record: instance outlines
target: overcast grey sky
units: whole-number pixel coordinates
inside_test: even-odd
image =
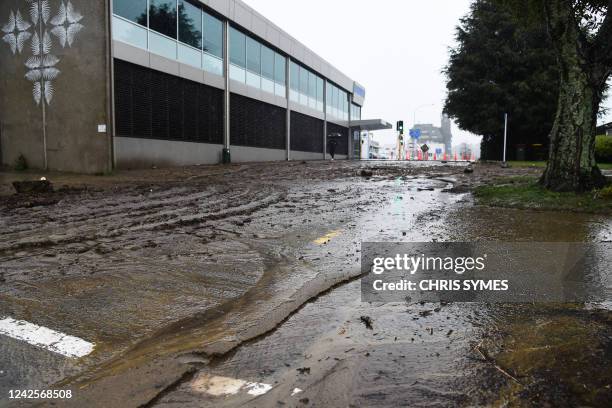
[[[448,47],[454,46],[454,31],[459,19],[469,11],[470,0],[243,0],[248,4],[349,76],[366,87],[366,101],[362,114],[363,118],[381,118],[393,123],[400,119],[404,120],[406,128],[412,127],[415,108],[427,104],[434,105],[420,108],[417,113],[417,122],[439,124],[445,93],[445,78],[441,71],[448,61]],[[454,133],[454,144],[461,142],[477,143],[479,139],[465,132],[460,132],[455,126]],[[394,132],[386,132],[384,142],[392,141]]]

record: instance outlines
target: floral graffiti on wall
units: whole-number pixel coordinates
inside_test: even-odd
[[[75,40],[77,35],[85,27],[80,23],[83,17],[74,7],[70,0],[66,2],[60,0],[56,14],[52,14],[49,0],[25,0],[28,7],[26,17],[22,14],[21,10],[11,11],[5,24],[0,27],[3,34],[2,41],[8,44],[13,55],[25,54],[27,50],[26,44],[29,40],[31,54],[26,60],[24,65],[28,69],[24,77],[33,83],[33,96],[36,103],[50,105],[54,95],[55,90],[53,82],[62,73],[58,67],[60,60],[53,52],[54,40],[63,48],[71,47]]]

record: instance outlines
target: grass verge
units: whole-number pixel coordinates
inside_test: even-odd
[[[528,167],[545,168],[547,162],[543,161],[509,161],[508,163],[513,167],[521,168],[522,167]],[[612,163],[598,163],[598,167],[602,170],[612,170]]]
[[[518,177],[510,177],[498,179],[491,184],[480,186],[474,190],[474,194],[479,204],[489,206],[511,208],[547,210],[558,210],[579,212],[612,214],[612,186],[592,192],[578,194],[573,192],[559,193],[547,190],[538,185],[536,177],[522,176]]]

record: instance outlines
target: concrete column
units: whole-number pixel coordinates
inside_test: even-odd
[[[113,1],[115,0],[110,0],[107,4],[105,28],[107,34],[106,43],[106,47],[108,48],[107,57],[107,62],[108,66],[107,73],[107,94],[108,102],[107,129],[109,140],[109,158],[108,171],[111,171],[116,168],[116,154],[115,137],[116,133],[115,110],[115,103],[114,58],[113,38],[112,25],[112,19],[114,6]]]
[[[291,161],[291,133],[290,129],[291,121],[290,88],[291,81],[290,74],[290,65],[291,61],[290,57],[287,57],[286,62],[285,77],[286,75],[286,98],[287,102],[286,117],[286,155],[287,161]]]
[[[324,97],[324,116],[323,139],[324,143],[323,148],[323,156],[325,161],[327,158],[327,98],[327,81],[324,77],[324,89],[323,93]]]
[[[224,122],[223,126],[224,138],[224,148],[229,149],[230,147],[230,77],[229,73],[230,69],[229,44],[229,24],[228,20],[224,20],[223,39],[223,50],[224,62],[223,67],[225,84],[224,97]]]
[[[349,129],[348,136],[348,147],[347,158],[348,160],[352,159],[354,155],[353,152],[353,136],[351,128],[351,122],[352,100],[350,92],[347,97],[348,97],[348,131]]]

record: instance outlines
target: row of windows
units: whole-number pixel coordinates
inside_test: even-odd
[[[273,50],[254,39],[231,27],[230,28],[230,78],[256,88],[285,97],[286,69],[286,58]]]
[[[351,120],[361,120],[361,107],[357,105],[353,104],[351,104]]]
[[[186,0],[114,0],[113,5],[113,30],[115,39],[146,49],[170,59],[174,59],[218,75],[223,76],[223,22],[209,14],[201,8]],[[284,97],[286,96],[286,57],[230,26],[229,50],[230,64],[230,78],[256,88]],[[324,79],[298,63],[290,62],[290,100],[321,112],[324,110]],[[329,83],[327,83],[327,114],[338,120],[348,120],[349,103],[347,92]]]
[[[327,114],[337,119],[341,120],[348,121],[349,107],[348,97],[348,93],[332,84],[328,82],[327,85]]]
[[[212,16],[193,4],[185,0],[115,0],[113,4],[113,29],[115,38],[141,48],[147,49],[170,59],[176,59],[184,63],[200,68],[218,75],[223,75],[223,25],[222,21]]]
[[[324,98],[324,80],[313,72],[303,67],[292,61],[290,64],[290,100],[297,103],[307,106],[318,111],[323,112]]]

